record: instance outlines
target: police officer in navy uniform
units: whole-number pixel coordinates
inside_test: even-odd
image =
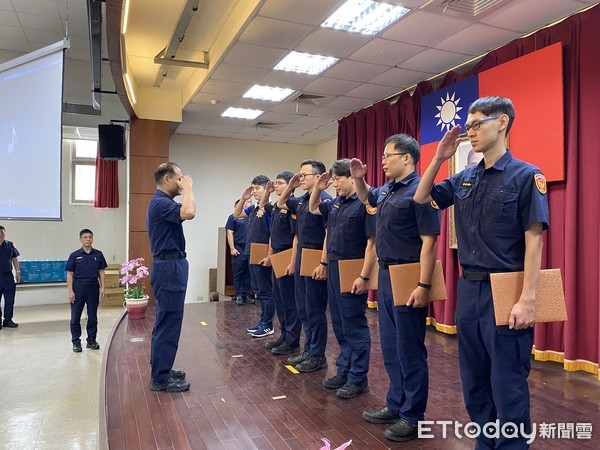
[[[259,207],[258,202],[262,199],[266,185],[270,178],[264,175],[259,175],[252,180],[251,184],[242,194],[241,200],[234,209],[234,216],[238,218],[243,217],[249,217],[249,222],[246,246],[244,252],[249,258],[252,243],[268,244],[270,237],[270,226],[271,216],[264,209]],[[255,324],[250,326],[245,330],[254,338],[262,338],[274,334],[273,325],[273,320],[275,316],[275,307],[273,301],[272,269],[268,263],[264,260],[257,264],[250,264],[250,271],[256,281],[261,310],[261,319]],[[257,204],[243,209],[243,203],[252,196],[256,199]]]
[[[328,297],[332,326],[340,348],[340,353],[336,361],[337,367],[337,375],[323,380],[323,386],[330,389],[337,389],[336,396],[346,399],[354,398],[361,394],[369,391],[367,376],[370,362],[371,340],[366,314],[369,275],[375,262],[376,209],[364,205],[355,194],[354,181],[350,174],[350,159],[341,159],[333,163],[329,171],[323,174],[318,178],[310,198],[310,212],[327,218],[327,233]],[[338,260],[364,259],[361,272],[354,282],[351,292],[340,293],[340,270]],[[321,192],[328,187],[331,179],[338,196],[330,202],[321,202]]]
[[[173,370],[173,364],[176,356],[182,325],[189,270],[185,249],[185,240],[182,224],[184,220],[192,220],[196,213],[196,202],[192,188],[193,184],[191,177],[182,174],[181,169],[174,163],[168,162],[159,165],[154,174],[157,189],[150,201],[147,212],[146,222],[149,235],[150,246],[154,261],[150,271],[151,284],[156,300],[156,317],[151,340],[151,379],[149,387],[153,391],[178,392],[188,390],[191,384],[185,380],[186,372]],[[175,202],[174,198],[183,193],[182,203]]]
[[[98,351],[100,347],[96,340],[97,334],[97,312],[100,300],[104,295],[106,261],[102,252],[92,247],[93,241],[93,232],[88,229],[82,229],[79,234],[82,247],[70,254],[66,264],[68,295],[71,305],[71,314],[70,325],[73,349],[74,352],[82,352],[81,339],[81,316],[85,305],[87,305],[87,341],[86,348]]]
[[[5,239],[6,231],[4,226],[0,225],[0,330],[2,327],[11,328],[17,328],[19,325],[12,320],[13,316],[14,303],[16,291],[16,283],[20,283],[21,277],[21,273],[19,267],[18,257],[20,254],[12,242]],[[2,320],[2,315],[1,300],[4,296],[4,320]],[[13,276],[13,267],[15,273]]]
[[[289,264],[285,275],[277,279],[272,271],[273,295],[275,309],[280,325],[281,334],[278,338],[265,342],[265,348],[270,349],[274,355],[284,355],[295,352],[299,347],[301,326],[296,305],[294,287],[295,249],[293,249]],[[284,191],[294,173],[287,171],[283,171],[277,175],[275,181],[269,181],[259,205],[271,216],[271,234],[269,250],[269,256],[293,248],[295,224],[295,220],[287,208],[279,208],[276,201],[269,202],[270,194],[274,192],[279,196]],[[268,256],[264,264],[270,265],[270,260]]]
[[[279,208],[288,208],[290,212],[296,216],[296,223],[297,233],[294,239],[294,243],[297,247],[297,252],[295,266],[295,296],[298,313],[304,329],[305,337],[304,350],[302,354],[289,358],[287,362],[301,372],[307,373],[326,368],[327,364],[325,353],[327,338],[327,320],[326,316],[327,302],[327,262],[322,260],[322,264],[315,270],[312,277],[300,275],[302,248],[323,250],[325,235],[326,218],[311,214],[309,210],[309,199],[317,178],[321,174],[325,172],[325,167],[322,162],[314,160],[306,160],[301,163],[301,171],[292,177],[287,187],[278,200],[277,204]],[[300,186],[307,192],[299,197],[290,197],[295,189]],[[324,190],[321,194],[321,201],[331,201],[331,196]]]
[[[432,277],[435,264],[436,239],[440,231],[440,213],[430,205],[418,205],[412,200],[420,180],[414,168],[420,157],[420,148],[415,139],[402,133],[388,137],[385,143],[382,167],[390,182],[377,189],[369,187],[365,181],[366,167],[357,159],[351,160],[351,172],[355,180],[355,188],[359,198],[377,209],[376,248],[380,266],[378,284],[378,312],[381,344],[384,363],[390,382],[386,405],[380,408],[363,412],[363,418],[370,423],[395,423],[383,433],[389,439],[395,441],[407,441],[417,436],[417,422],[423,420],[428,398],[428,375],[427,352],[425,345],[426,321]],[[413,291],[406,305],[394,306],[390,278],[389,265],[420,262],[420,281]]]
[[[542,233],[549,223],[545,177],[537,167],[514,158],[505,146],[506,137],[516,116],[510,99],[499,97],[485,97],[477,100],[470,106],[465,128],[474,151],[483,154],[483,161],[435,185],[434,180],[442,163],[454,154],[459,143],[460,125],[449,130],[443,138],[429,167],[425,173],[415,196],[417,202],[425,203],[433,199],[441,209],[454,204],[459,256],[459,261],[463,271],[458,283],[458,299],[455,315],[458,339],[459,364],[465,404],[471,420],[481,426],[499,420],[501,425],[510,422],[530,432],[530,404],[527,380],[529,374],[535,315],[535,292],[541,264]],[[489,278],[490,273],[524,271],[524,281],[520,299],[512,309],[508,326],[496,326]],[[477,438],[476,448],[507,448],[516,449],[528,447],[525,437],[491,439],[482,435]],[[511,425],[508,435],[516,432]]]
[[[235,293],[234,298],[237,305],[242,305],[245,303],[254,303],[254,298],[250,299],[248,295],[250,287],[250,274],[248,261],[249,256],[244,253],[247,237],[248,223],[248,217],[243,217],[237,218],[231,213],[227,220],[225,227],[227,231],[227,240],[231,256]],[[252,206],[249,199],[243,206],[246,207]],[[240,198],[235,202],[234,207],[240,202]]]

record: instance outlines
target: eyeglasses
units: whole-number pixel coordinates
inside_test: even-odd
[[[501,116],[492,116],[494,117],[489,117],[484,119],[472,122],[470,125],[465,125],[465,130],[468,134],[471,130],[476,131],[480,129],[481,124],[495,119],[497,119]]]
[[[310,176],[319,175],[315,173],[299,173],[299,177],[300,179],[304,179],[306,176]]]
[[[383,153],[382,156],[382,161],[383,161],[387,160],[390,156],[401,155],[405,155],[409,153],[403,152],[401,153]]]

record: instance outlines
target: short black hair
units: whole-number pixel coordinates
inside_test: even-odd
[[[154,179],[157,184],[161,184],[162,180],[165,175],[175,175],[175,167],[179,168],[176,163],[171,162],[167,162],[159,165],[154,173]]]
[[[290,171],[284,171],[276,175],[275,179],[283,179],[288,183],[293,176],[294,174]]]
[[[309,160],[304,160],[300,165],[301,167],[305,165],[311,165],[314,172],[315,173],[320,175],[326,171],[325,165],[320,161],[319,161],[312,159],[307,159]]]
[[[506,136],[509,132],[515,119],[515,111],[511,100],[507,98],[498,96],[491,96],[487,97],[482,97],[476,100],[470,105],[468,113],[471,114],[479,112],[488,117],[498,115],[505,114],[508,116],[509,120],[506,130]]]
[[[396,134],[387,138],[384,144],[384,147],[391,143],[394,145],[394,149],[403,152],[408,153],[412,157],[415,164],[419,161],[420,157],[420,147],[417,141],[412,137],[408,135],[404,134]]]
[[[264,186],[271,180],[265,175],[259,175],[255,177],[254,178],[251,183],[253,185]]]
[[[335,160],[330,167],[330,171],[333,175],[338,176],[350,177],[350,160],[345,158],[346,159]]]
[[[6,230],[4,226],[0,225],[0,230],[6,231],[4,230]]]
[[[89,229],[85,228],[80,231],[79,235],[80,239],[84,234],[88,234],[88,233],[92,235],[93,237],[93,232]]]

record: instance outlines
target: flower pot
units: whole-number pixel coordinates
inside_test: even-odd
[[[148,301],[149,297],[146,295],[143,297],[138,299],[130,298],[125,299],[124,306],[126,307],[130,319],[143,319],[148,305]]]

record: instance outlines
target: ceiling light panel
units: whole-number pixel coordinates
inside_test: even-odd
[[[244,98],[248,98],[262,100],[272,101],[276,102],[281,101],[290,96],[294,91],[293,89],[265,86],[255,85],[243,95]]]
[[[374,35],[387,27],[409,12],[411,9],[368,0],[348,0],[321,24],[321,27],[325,27],[357,33],[369,35]]]
[[[291,72],[304,73],[314,75],[321,73],[334,64],[339,60],[339,58],[303,53],[292,51],[274,67],[274,70],[279,70]]]
[[[230,107],[226,111],[222,113],[222,117],[238,118],[251,120],[261,115],[265,111],[251,109],[239,108]]]

